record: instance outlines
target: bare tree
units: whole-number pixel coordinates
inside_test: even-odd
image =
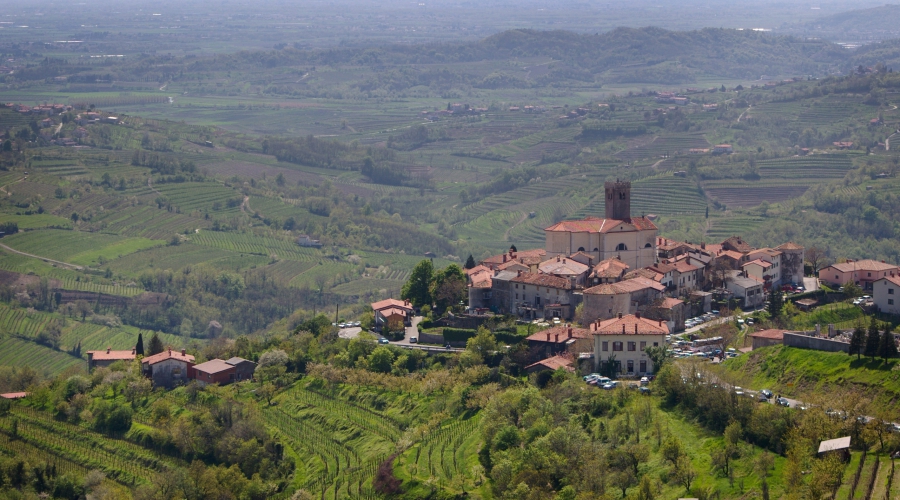
[[[813,270],[813,274],[818,275],[818,272],[821,268],[826,267],[831,260],[828,256],[828,250],[819,248],[815,246],[813,246],[805,250],[806,263],[809,263]]]

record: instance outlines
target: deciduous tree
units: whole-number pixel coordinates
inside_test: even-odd
[[[408,300],[415,306],[420,306],[432,303],[431,288],[432,282],[434,278],[434,269],[431,260],[426,259],[421,261],[414,267],[408,280],[401,289],[401,298]]]

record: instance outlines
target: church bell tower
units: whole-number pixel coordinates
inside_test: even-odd
[[[605,189],[606,196],[605,205],[605,217],[608,219],[623,220],[630,219],[630,195],[631,183],[628,181],[617,181],[613,182],[605,182]]]

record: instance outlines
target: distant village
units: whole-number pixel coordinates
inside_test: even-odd
[[[58,116],[74,110],[73,106],[55,103],[34,106],[12,103],[6,103],[1,106],[12,110],[21,115],[44,117],[36,122],[40,128],[40,135],[52,144],[67,147],[82,147],[76,139],[82,138],[87,135],[86,126],[99,123],[116,124],[120,123],[119,117],[105,113],[93,111],[85,111],[78,113],[75,117],[76,128],[73,137],[59,137],[58,127],[63,123],[63,119]]]
[[[574,364],[572,359],[561,355],[580,339],[592,346],[594,368],[599,371],[610,358],[620,365],[614,372],[638,376],[654,372],[646,347],[668,345],[669,335],[696,326],[685,319],[711,315],[714,303],[728,303],[749,311],[766,303],[768,293],[804,292],[805,248],[789,241],[772,248],[754,248],[737,235],[718,243],[696,243],[675,241],[658,236],[658,229],[648,217],[631,217],[631,182],[618,181],[605,183],[606,217],[562,221],[545,229],[546,247],[521,251],[513,247],[501,254],[488,257],[467,271],[469,314],[476,317],[494,314],[511,315],[528,322],[544,321],[556,326],[528,337],[530,347],[550,357],[532,365],[536,369],[553,369]],[[833,264],[818,271],[818,281],[837,289],[851,283],[872,294],[868,304],[860,304],[889,314],[900,314],[900,266],[868,259]],[[832,327],[827,334],[820,330],[794,333],[798,338],[787,338],[791,332],[761,332],[759,338],[749,335],[755,345],[789,341],[798,346],[847,351],[848,345]],[[798,300],[798,308],[815,307],[816,299]],[[836,343],[811,345],[816,338]],[[582,324],[585,328],[572,327],[570,323]]]

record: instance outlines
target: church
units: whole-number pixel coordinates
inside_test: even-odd
[[[618,258],[633,269],[637,269],[653,265],[657,259],[657,250],[656,245],[658,229],[650,220],[644,217],[631,217],[631,182],[618,181],[605,183],[605,218],[590,217],[580,220],[562,221],[545,229],[547,258],[558,256],[566,257],[579,252],[585,253],[600,262],[610,258]]]

